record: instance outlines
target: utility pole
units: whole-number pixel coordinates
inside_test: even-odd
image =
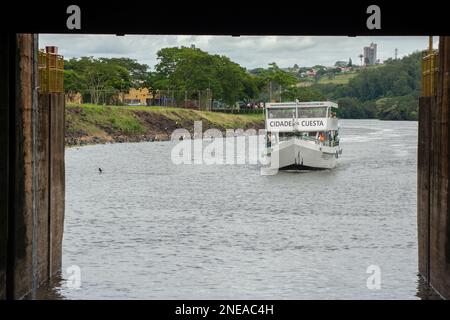
[[[167,90],[167,93],[165,97],[165,106],[168,107],[168,98],[170,91],[169,87]]]
[[[272,83],[273,82],[269,81],[269,102],[273,101],[272,100]]]
[[[211,102],[210,89],[208,86],[207,91],[207,111],[211,111]]]
[[[212,98],[210,84],[210,80],[208,83],[207,97],[208,105],[208,111],[211,111],[212,107]]]

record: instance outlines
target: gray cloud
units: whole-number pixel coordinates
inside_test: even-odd
[[[67,58],[84,56],[105,57],[129,57],[135,59],[152,67],[157,63],[156,53],[160,48],[178,46],[189,46],[193,44],[197,47],[210,53],[225,55],[247,68],[266,67],[268,63],[275,62],[282,67],[287,67],[296,64],[303,66],[312,66],[317,64],[328,65],[333,65],[335,61],[352,59],[354,63],[359,63],[358,55],[363,52],[363,47],[373,42],[378,43],[378,57],[383,60],[394,56],[394,49],[398,48],[399,58],[415,51],[426,49],[428,42],[426,37],[359,37],[303,36],[244,36],[240,37],[222,36],[192,36],[128,35],[124,36],[104,35],[59,35],[45,34],[40,36],[40,47],[54,45],[59,47],[59,52]]]

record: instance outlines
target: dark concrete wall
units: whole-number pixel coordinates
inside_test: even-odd
[[[49,154],[49,112],[50,106],[49,95],[39,95],[39,99],[37,119],[37,130],[42,138],[37,140],[37,145],[36,160],[38,164],[37,175],[36,206],[39,213],[37,226],[39,235],[49,235],[49,173],[50,169]],[[40,283],[46,280],[50,274],[48,261],[49,261],[49,236],[40,236],[37,240],[37,260],[38,269],[37,272],[38,282]]]
[[[420,102],[419,119],[418,172],[418,228],[419,250],[419,271],[428,282],[432,286],[445,298],[450,298],[450,211],[448,190],[449,186],[449,151],[450,139],[449,114],[450,102],[449,98],[450,88],[450,37],[440,37],[439,54],[439,73],[437,87],[437,94],[435,98],[422,98]]]
[[[9,230],[12,238],[14,249],[13,265],[14,272],[13,277],[13,294],[14,298],[20,298],[26,295],[30,291],[33,280],[32,268],[33,262],[32,257],[33,251],[33,213],[32,209],[33,181],[32,163],[33,149],[32,105],[33,101],[33,36],[30,34],[21,34],[17,36],[17,47],[16,54],[17,60],[15,68],[16,76],[16,87],[15,104],[16,122],[15,126],[16,130],[16,141],[14,171],[14,178],[15,182],[14,191],[14,200],[13,207],[14,213],[13,230]]]
[[[0,299],[4,299],[6,296],[6,281],[7,259],[7,232],[8,218],[9,176],[8,174],[9,170],[9,91],[9,34],[0,34],[0,151],[0,235]]]
[[[419,265],[419,272],[428,282],[429,276],[429,255],[430,219],[430,161],[431,155],[430,151],[431,145],[431,111],[435,106],[436,97],[421,97],[419,101],[418,145],[417,181],[417,207],[418,213],[417,217],[418,229],[418,243]]]
[[[49,121],[50,125],[49,142],[50,149],[49,160],[49,204],[49,218],[50,252],[49,271],[51,276],[60,271],[62,258],[62,247],[64,223],[65,197],[65,113],[65,99],[64,94],[58,93],[54,93],[50,95],[50,114]]]
[[[36,177],[37,179],[36,197],[37,219],[37,233],[39,236],[37,239],[37,267],[38,283],[45,281],[51,276],[55,275],[61,268],[62,252],[62,245],[64,222],[65,190],[65,167],[64,158],[65,114],[64,110],[65,106],[64,95],[56,93],[44,94],[38,96],[39,102],[37,116],[37,131],[38,137],[37,141],[36,160],[38,164]]]
[[[37,63],[37,36],[28,34],[11,35],[14,66],[10,68],[14,73],[14,97],[8,101],[8,96],[5,91],[6,86],[1,86],[0,97],[0,176],[0,198],[0,298],[33,298],[35,290],[61,269],[63,224],[64,220],[64,186],[65,182],[64,163],[64,94],[46,93],[38,94]],[[5,68],[5,61],[11,61],[4,57],[6,50],[0,50],[0,67]],[[7,202],[8,189],[12,197]],[[0,77],[8,77],[1,72]],[[6,56],[11,57],[10,51]],[[3,38],[0,39],[3,46]]]

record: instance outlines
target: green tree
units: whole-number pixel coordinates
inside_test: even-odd
[[[347,97],[343,98],[340,98],[337,102],[339,106],[337,113],[338,117],[342,118],[351,119],[362,119],[367,118],[366,114],[362,108],[360,108],[360,104],[359,100],[353,97]]]
[[[325,96],[318,90],[313,88],[305,87],[289,87],[289,88],[282,92],[282,99],[285,101],[293,101],[297,100],[301,102],[310,101],[321,101],[325,100]]]
[[[377,117],[381,119],[412,120],[416,119],[418,110],[418,100],[420,88],[421,74],[421,52],[415,52],[399,60],[388,59],[383,65],[373,68],[362,69],[355,77],[349,80],[348,84],[317,84],[313,87],[320,91],[330,100],[339,100],[345,103],[343,113],[344,117]],[[350,108],[356,108],[352,112]]]
[[[73,58],[65,62],[65,69],[64,78],[66,90],[76,91],[84,93],[88,92],[90,98],[93,103],[98,104],[101,97],[108,99],[116,95],[118,91],[127,90],[132,87],[133,83],[130,71],[113,60],[102,58],[96,59],[92,57],[82,57],[78,59]]]
[[[274,62],[269,64],[269,67],[266,69],[260,69],[257,75],[258,77],[258,84],[260,88],[266,86],[271,82],[274,85],[281,86],[285,88],[292,86],[298,82],[297,78],[292,74],[285,71],[279,68],[277,64]]]
[[[157,56],[158,62],[151,76],[151,82],[154,89],[173,89],[191,92],[195,92],[199,90],[211,89],[215,99],[222,100],[232,105],[236,100],[246,100],[255,97],[257,92],[256,80],[243,68],[225,56],[212,55],[197,48],[177,47],[173,48],[165,48],[158,51]]]

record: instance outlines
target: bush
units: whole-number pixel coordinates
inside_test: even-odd
[[[377,115],[378,118],[384,120],[417,120],[418,112],[418,99],[413,95],[407,95],[395,97],[383,98],[376,101]]]

